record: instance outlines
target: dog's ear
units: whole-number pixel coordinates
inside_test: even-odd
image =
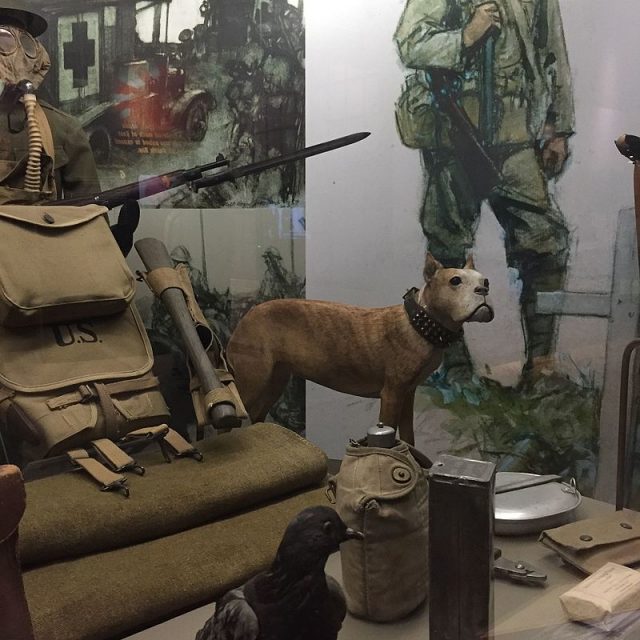
[[[437,270],[443,268],[443,266],[440,262],[435,259],[433,255],[429,252],[427,252],[423,273],[424,280],[429,281],[433,276]]]
[[[474,260],[473,259],[473,255],[469,254],[467,257],[465,264],[463,268],[468,269],[475,270]]]

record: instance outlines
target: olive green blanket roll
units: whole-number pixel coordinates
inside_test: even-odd
[[[20,527],[20,548],[22,565],[26,568],[50,562],[129,546],[191,529],[288,494],[318,485],[326,476],[326,456],[319,448],[290,431],[274,424],[260,423],[196,443],[204,455],[203,463],[185,458],[166,463],[155,444],[138,458],[146,468],[145,476],[127,473],[131,496],[127,499],[117,492],[101,493],[93,480],[79,472],[62,474],[27,483],[27,508]]]
[[[232,587],[242,583],[253,574],[269,566],[288,522],[305,507],[320,504],[328,504],[324,488],[308,490],[249,511],[180,533],[133,546],[48,565],[27,571],[24,575],[25,589],[33,622],[36,640],[114,640],[212,601]]]

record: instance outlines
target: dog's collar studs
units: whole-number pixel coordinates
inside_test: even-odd
[[[421,337],[434,346],[443,349],[448,347],[463,337],[463,330],[461,329],[457,332],[449,330],[429,315],[427,311],[416,300],[416,294],[419,290],[415,287],[408,290],[403,297],[405,310],[408,316],[411,325]]]

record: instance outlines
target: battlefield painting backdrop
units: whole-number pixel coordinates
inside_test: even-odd
[[[42,38],[54,63],[43,89],[45,99],[79,119],[90,138],[98,162],[103,187],[111,187],[146,176],[213,161],[219,152],[236,164],[260,160],[304,146],[304,38],[302,1],[272,0],[91,0],[87,2],[76,0],[31,0],[30,4],[49,18],[49,28]],[[303,190],[303,162],[195,196],[185,191],[170,194],[154,204],[173,207],[249,206],[300,202]]]
[[[46,16],[50,26],[41,39],[50,54],[53,66],[41,90],[41,98],[77,118],[88,135],[97,161],[102,188],[108,189],[151,176],[213,162],[222,153],[233,167],[258,161],[304,148],[304,110],[305,98],[303,0],[30,0],[27,4]],[[277,297],[304,297],[304,161],[193,193],[185,187],[142,200],[142,219],[136,237],[155,236],[164,241],[175,263],[187,263],[201,308],[224,344],[242,314],[258,302]],[[193,421],[189,397],[189,376],[180,342],[165,309],[140,286],[138,300],[153,346],[164,392],[171,408],[175,429],[185,432]],[[304,384],[293,382],[273,412],[273,418],[300,432],[304,430]],[[226,245],[232,241],[235,247],[232,260]],[[254,236],[253,244],[243,240]]]

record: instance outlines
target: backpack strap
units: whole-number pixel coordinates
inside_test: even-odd
[[[145,468],[140,465],[130,456],[112,441],[107,438],[90,441],[101,458],[105,461],[106,465],[111,468],[114,472],[123,472],[132,471],[141,476],[145,474]]]
[[[119,440],[120,444],[133,441],[157,441],[167,462],[171,462],[170,452],[175,458],[186,457],[190,457],[200,462],[203,460],[202,453],[178,433],[165,424],[157,426],[141,428],[130,432]]]
[[[93,479],[101,486],[101,491],[118,491],[128,498],[130,494],[129,489],[126,485],[127,481],[125,477],[110,470],[94,458],[93,459],[85,449],[77,449],[67,452],[67,455],[72,462],[81,468]]]
[[[81,468],[100,485],[102,491],[120,491],[125,497],[129,497],[130,493],[126,478],[121,473],[131,471],[141,476],[145,474],[145,469],[112,441],[106,438],[90,441],[100,460],[92,457],[86,449],[77,449],[66,452],[67,457],[77,466]],[[164,424],[158,426],[142,428],[131,432],[118,441],[122,443],[135,441],[144,442],[158,442],[163,455],[167,462],[172,462],[171,453],[175,458],[190,457],[200,462],[204,459],[201,453],[174,430]]]

